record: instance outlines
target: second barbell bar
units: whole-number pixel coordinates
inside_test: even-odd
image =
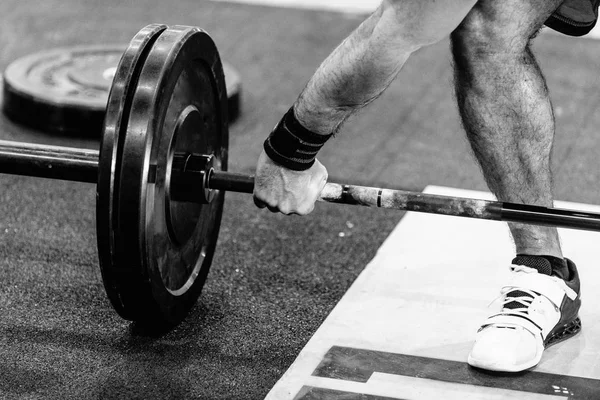
[[[319,198],[320,201],[342,204],[358,205],[471,218],[511,222],[585,230],[600,231],[600,214],[574,210],[552,208],[529,205],[428,194],[416,192],[332,183],[327,183]],[[0,141],[0,173],[30,176],[91,183],[97,183],[99,152],[95,150],[33,144],[4,141]],[[254,176],[216,170],[207,172],[208,176],[205,181],[208,189],[252,193],[254,185]],[[193,175],[198,175],[198,183],[203,181],[196,171],[182,171],[183,175],[188,174],[186,182],[195,182]],[[201,201],[195,198],[187,198],[186,201]]]

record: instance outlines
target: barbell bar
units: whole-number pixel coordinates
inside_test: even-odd
[[[340,204],[365,206],[462,217],[596,231],[600,231],[600,214],[580,211],[505,202],[437,195],[400,190],[352,185],[327,182],[317,201]],[[99,154],[94,150],[13,142],[0,140],[0,172],[12,174],[91,183],[97,183]],[[205,168],[199,170],[188,165],[206,165],[203,161],[208,155],[176,154],[173,162],[182,166],[175,175],[180,182],[171,182],[172,187],[182,189],[176,193],[171,192],[171,196],[182,201],[204,203],[208,201],[204,196],[197,194],[210,190],[218,190],[245,193],[253,193],[254,185],[254,176]]]
[[[215,44],[205,31],[195,27],[152,24],[143,28],[133,38],[118,64],[109,94],[100,149],[95,150],[0,141],[0,173],[92,183],[96,183],[96,221],[98,252],[103,282],[110,302],[121,318],[149,324],[173,326],[183,320],[197,300],[204,285],[216,246],[226,191],[253,193],[254,176],[228,172],[228,118],[226,86],[221,60]],[[580,211],[436,195],[398,190],[330,183],[326,184],[318,200],[332,203],[358,205],[473,218],[600,231],[600,214]]]

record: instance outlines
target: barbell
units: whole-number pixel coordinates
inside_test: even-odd
[[[93,150],[0,141],[0,173],[96,183],[97,243],[103,282],[110,302],[120,316],[129,320],[171,326],[180,322],[197,300],[206,279],[216,246],[226,191],[253,193],[254,176],[228,172],[228,122],[227,97],[221,60],[215,44],[207,33],[195,27],[155,25],[145,27],[136,34],[120,60],[109,95],[100,150]],[[600,231],[600,214],[580,211],[428,194],[390,189],[348,185],[328,182],[319,197],[319,201],[395,209],[463,217]]]

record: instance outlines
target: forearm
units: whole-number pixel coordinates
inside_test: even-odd
[[[434,43],[448,36],[465,17],[478,0],[383,0],[379,8],[352,33],[320,66],[299,97],[294,106],[298,120],[307,128],[315,133],[324,134],[335,133],[346,119],[353,113],[373,101],[389,86],[411,54],[420,47]]]
[[[374,100],[389,86],[413,51],[419,48],[406,40],[401,33],[397,18],[389,7],[382,6],[367,19],[348,37],[340,44],[320,66],[312,77],[294,105],[298,120],[307,128],[315,133],[328,134],[337,131],[341,125],[350,115]]]

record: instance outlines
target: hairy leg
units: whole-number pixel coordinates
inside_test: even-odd
[[[304,126],[315,133],[324,134],[336,132],[344,121],[353,113],[373,101],[389,86],[411,54],[419,48],[436,42],[448,36],[464,18],[477,0],[383,0],[379,8],[342,42],[320,66],[310,80],[294,106],[297,117]]]
[[[462,120],[474,153],[479,162],[488,185],[494,194],[502,201],[549,206],[553,206],[552,179],[550,160],[555,126],[553,112],[544,78],[530,48],[531,39],[535,36],[545,21],[563,0],[480,0],[451,36],[455,68],[456,95]],[[517,253],[562,257],[557,228],[508,223],[515,243]]]

